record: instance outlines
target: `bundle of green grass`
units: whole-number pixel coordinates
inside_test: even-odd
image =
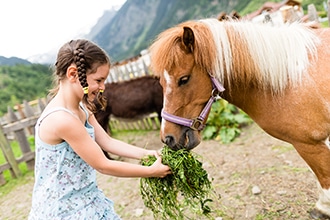
[[[164,219],[190,219],[186,216],[185,211],[191,212],[194,211],[199,214],[209,216],[211,209],[207,203],[213,201],[207,197],[213,192],[210,179],[209,180],[207,171],[202,167],[202,163],[198,159],[201,157],[195,153],[183,149],[175,151],[166,146],[164,146],[161,152],[162,159],[162,163],[168,165],[173,173],[163,178],[141,178],[140,183],[140,190],[144,204],[148,208],[152,211],[155,219],[159,218]],[[155,162],[156,158],[152,155],[141,160],[142,165],[149,166]]]

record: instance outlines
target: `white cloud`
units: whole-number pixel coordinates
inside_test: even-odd
[[[8,57],[15,56],[26,59],[37,54],[47,53],[47,51],[53,50],[58,48],[66,42],[74,38],[83,33],[88,33],[89,29],[93,26],[102,15],[105,10],[109,10],[114,6],[122,5],[126,0],[38,0],[1,0],[0,5],[0,55]]]

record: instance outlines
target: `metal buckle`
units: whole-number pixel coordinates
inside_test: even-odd
[[[199,118],[194,118],[196,119],[192,119],[192,125],[189,127],[193,130],[201,130],[200,128],[204,127],[203,126],[203,120]]]
[[[215,88],[215,89],[212,90],[211,96],[214,97],[215,100],[217,100],[221,99],[220,92],[219,90]]]

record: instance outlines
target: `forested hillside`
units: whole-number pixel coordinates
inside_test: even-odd
[[[28,65],[2,66],[0,66],[0,104],[0,116],[7,112],[7,106],[13,106],[16,104],[20,104],[24,100],[30,101],[36,99],[40,97],[46,97],[47,93],[51,86],[52,80],[51,76],[52,72],[50,68],[46,65],[34,64]]]

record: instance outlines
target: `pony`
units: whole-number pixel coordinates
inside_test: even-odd
[[[302,23],[297,22],[276,26],[254,23],[247,21],[228,21],[220,22],[216,19],[209,18],[200,20],[183,22],[160,33],[150,46],[151,68],[160,78],[160,82],[163,88],[164,100],[160,133],[161,140],[172,149],[193,149],[201,142],[201,131],[205,125],[211,105],[219,96],[243,110],[266,132],[274,137],[292,144],[300,155],[309,166],[317,178],[320,191],[319,198],[314,208],[308,212],[312,218],[330,218],[330,67],[330,28],[313,29]]]
[[[111,134],[110,133],[111,128],[109,126],[110,114],[118,118],[126,120],[132,120],[132,121],[140,119],[151,113],[157,112],[159,121],[161,121],[161,110],[163,106],[163,97],[162,88],[159,82],[159,78],[151,75],[147,75],[141,77],[135,78],[128,81],[124,81],[113,83],[105,83],[105,89],[103,95],[107,102],[105,110],[98,109],[94,115],[99,123],[107,133]]]

